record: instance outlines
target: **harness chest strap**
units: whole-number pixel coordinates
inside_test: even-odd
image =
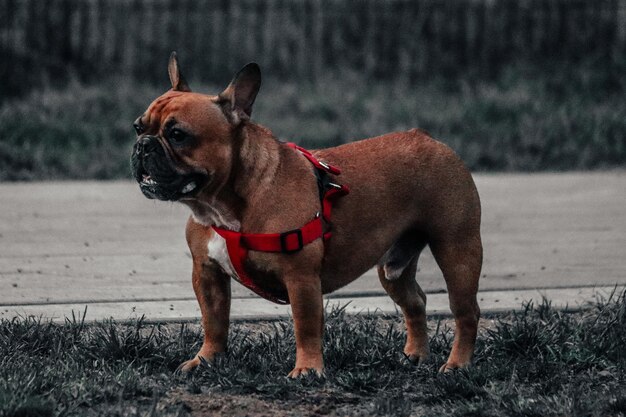
[[[237,232],[215,226],[212,227],[218,235],[225,239],[227,250],[232,264],[239,277],[240,283],[262,297],[278,304],[289,304],[288,297],[284,294],[278,295],[267,291],[258,286],[245,272],[244,263],[249,250],[265,252],[292,253],[300,251],[303,247],[319,238],[327,240],[331,237],[332,231],[324,232],[324,225],[322,219],[329,225],[331,216],[332,206],[336,199],[349,193],[349,187],[322,180],[328,174],[340,175],[340,169],[317,160],[309,151],[289,142],[287,146],[295,149],[304,155],[315,167],[320,191],[322,210],[321,218],[319,213],[310,221],[300,228],[281,233],[258,234]]]

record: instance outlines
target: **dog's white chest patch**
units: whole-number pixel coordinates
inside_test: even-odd
[[[212,238],[208,242],[208,257],[218,264],[227,274],[236,279],[239,280],[239,277],[234,268],[227,250],[226,241],[223,237],[218,234],[214,232]]]

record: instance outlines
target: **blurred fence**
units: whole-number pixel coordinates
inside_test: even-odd
[[[626,0],[214,0],[0,0],[0,92],[18,94],[32,85],[53,82],[71,75],[81,79],[96,79],[111,75],[129,76],[148,81],[164,81],[165,63],[171,50],[178,50],[188,77],[209,81],[226,79],[241,65],[249,61],[258,61],[265,72],[278,77],[314,80],[324,74],[339,70],[352,70],[373,78],[405,78],[409,81],[435,74],[453,75],[468,73],[489,77],[510,63],[527,62],[538,64],[555,60],[577,61],[587,57],[601,64],[622,61],[626,58]]]

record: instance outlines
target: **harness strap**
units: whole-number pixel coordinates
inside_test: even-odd
[[[312,220],[300,228],[281,233],[259,234],[241,233],[241,243],[249,249],[257,251],[266,252],[295,253],[299,251],[306,245],[321,237],[323,232],[322,223],[318,213]]]
[[[320,238],[326,241],[331,237],[330,223],[332,206],[338,198],[349,193],[348,187],[331,182],[327,174],[339,175],[341,171],[335,167],[318,160],[307,150],[292,143],[287,143],[288,146],[302,153],[315,167],[321,201],[322,213],[317,213],[313,219],[300,228],[280,233],[270,233],[266,234],[237,232],[215,226],[211,227],[225,240],[231,262],[239,277],[240,283],[262,297],[278,304],[290,304],[286,293],[280,295],[265,290],[257,285],[245,272],[244,263],[249,250],[283,253],[288,254],[298,252],[305,246]],[[327,230],[325,233],[322,218],[326,225]]]
[[[301,153],[317,168],[334,175],[339,175],[341,172],[339,168],[335,167],[324,162],[320,161],[312,155],[310,151],[299,146],[294,143],[286,143],[286,145],[292,148],[297,150]]]
[[[331,183],[333,188],[328,189],[325,193],[322,202],[323,217],[327,225],[328,231],[323,234],[324,241],[329,240],[332,235],[331,226],[330,222],[333,203],[339,198],[349,193],[349,189],[347,186],[334,184]]]
[[[320,161],[311,154],[311,152],[293,143],[287,143],[288,146],[297,150],[311,162],[316,167],[316,175],[318,179],[318,186],[320,190],[320,195],[322,206],[322,216],[328,227],[330,229],[330,225],[332,208],[333,203],[340,197],[348,194],[350,191],[347,186],[334,183],[330,181],[327,174],[339,175],[341,171],[339,168]],[[323,234],[324,240],[328,240],[332,235],[331,230]]]
[[[240,283],[258,295],[268,300],[281,305],[289,304],[288,297],[284,294],[277,294],[267,291],[260,287],[249,277],[244,268],[244,261],[247,259],[248,249],[242,242],[242,233],[237,232],[213,226],[214,231],[225,239],[229,257],[234,268],[239,278]]]

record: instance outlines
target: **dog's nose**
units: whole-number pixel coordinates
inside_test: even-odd
[[[144,155],[148,154],[154,150],[156,145],[156,140],[151,136],[144,136],[139,138],[135,145],[135,151],[137,155]]]

